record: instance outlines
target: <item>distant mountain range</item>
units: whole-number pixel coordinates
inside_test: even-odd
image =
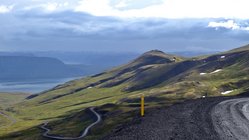
[[[62,61],[67,64],[74,64],[95,65],[99,65],[106,66],[110,69],[110,66],[117,66],[121,64],[127,63],[132,60],[141,55],[141,53],[135,52],[73,52],[53,51],[43,51],[41,52],[0,52],[0,56],[30,56],[47,57],[56,58]],[[193,57],[202,55],[213,54],[218,52],[216,51],[211,51],[213,52],[207,51],[179,51],[175,52],[168,52],[168,53],[186,57]],[[104,61],[105,63],[102,62]]]
[[[126,53],[120,52],[122,53],[116,52],[63,52],[57,51],[59,52],[53,51],[44,51],[42,52],[0,52],[0,56],[20,56],[39,57],[43,57],[54,58],[59,60],[66,64],[76,67],[74,66],[80,66],[80,67],[83,71],[83,75],[90,75],[98,73],[116,66],[126,63],[140,55],[139,53],[134,53],[124,52]]]
[[[117,53],[111,52],[57,52],[54,51],[50,52],[0,52],[0,81],[14,81],[35,79],[60,78],[64,78],[77,76],[81,76],[92,75],[100,72],[128,62],[140,55],[139,53],[119,52],[121,53],[115,52]],[[185,51],[181,52],[176,52],[172,53],[187,57],[200,55],[202,54],[206,54],[209,52],[188,52]]]
[[[83,76],[84,74],[84,68],[79,65],[68,65],[57,59],[53,58],[44,57],[26,56],[0,56],[0,81],[21,81],[35,79],[46,79],[61,78],[65,78],[77,76]]]

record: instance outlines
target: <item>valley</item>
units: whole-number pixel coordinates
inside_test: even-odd
[[[50,130],[49,135],[60,137],[79,137],[83,130],[96,121],[94,116],[89,109],[92,107],[101,115],[102,121],[92,128],[89,133],[84,139],[88,140],[103,139],[124,139],[124,135],[130,136],[130,139],[140,137],[149,139],[164,136],[169,139],[173,137],[177,139],[202,137],[212,132],[211,138],[216,136],[209,124],[210,120],[209,115],[205,116],[215,105],[224,100],[235,98],[235,96],[248,91],[249,81],[249,77],[248,73],[249,67],[249,45],[241,48],[221,53],[211,55],[189,58],[168,54],[158,50],[149,51],[127,64],[103,72],[99,74],[75,80],[70,81],[38,94],[27,96],[19,102],[12,104],[8,104],[2,110],[13,116],[16,122],[7,128],[0,128],[0,139],[9,140],[31,140],[35,139],[40,140],[46,139],[43,135],[44,131],[40,128],[45,122],[49,122],[46,127]],[[139,118],[140,104],[140,96],[145,94],[145,118]],[[193,136],[188,136],[189,132],[182,133],[183,129],[178,127],[182,123],[186,124],[186,129],[193,132]],[[156,134],[150,129],[144,129],[147,125],[156,129],[162,125],[160,130]],[[148,132],[151,137],[146,137],[143,132]],[[169,117],[165,123],[160,124],[166,117]],[[165,124],[171,124],[173,126],[164,128]],[[204,120],[208,120],[207,123],[199,124]],[[134,125],[125,126],[133,121]],[[200,132],[204,132],[199,135],[194,135]],[[182,122],[186,117],[188,121]]]

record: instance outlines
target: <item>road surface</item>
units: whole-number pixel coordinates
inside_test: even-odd
[[[219,138],[223,140],[248,140],[249,138],[249,98],[240,98],[236,99],[233,99],[224,101],[215,106],[212,112],[213,117],[214,127],[216,131],[219,135]]]
[[[103,140],[135,140],[133,139],[142,140],[249,140],[249,97],[242,98],[234,97],[218,97],[216,98],[208,98],[188,101],[165,108],[161,108],[153,110],[147,110],[147,115],[146,113],[144,118],[138,117],[132,121],[132,122],[115,129],[116,130],[109,135],[103,138]]]
[[[139,116],[133,120],[133,121],[115,129],[112,133],[102,139],[103,140],[220,140],[219,137],[214,128],[212,122],[211,112],[214,106],[228,98],[202,98],[204,99],[192,100],[186,101],[182,103],[176,104],[172,106],[149,110],[145,110],[145,116],[142,118]]]
[[[53,136],[49,135],[49,133],[51,130],[46,127],[48,123],[49,122],[45,122],[41,127],[41,128],[46,131],[43,134],[44,137],[52,139],[63,140],[75,140],[83,138],[87,135],[90,129],[97,124],[102,120],[100,115],[93,109],[95,108],[90,108],[90,111],[94,113],[93,114],[97,117],[97,120],[93,123],[89,125],[79,137],[74,137],[76,138],[70,137],[63,137]]]

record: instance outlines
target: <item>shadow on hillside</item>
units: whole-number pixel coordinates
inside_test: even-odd
[[[145,106],[148,106],[150,104],[154,104],[161,105],[169,103],[171,99],[165,97],[161,97],[149,96],[150,97],[145,97],[144,102],[145,100]],[[122,99],[121,98],[120,102],[126,104],[128,104],[129,107],[140,107],[141,103],[141,98],[134,98],[132,99],[126,98]]]
[[[6,135],[0,136],[0,139],[3,140],[12,140],[16,139],[25,140],[50,140],[45,138],[42,135],[43,132],[40,128],[39,130],[39,126],[33,126],[35,127],[31,127],[31,128],[16,132],[13,132]]]
[[[247,91],[242,93],[236,96],[240,97],[249,97],[249,91]]]
[[[70,107],[81,105],[94,102],[106,99],[111,98],[116,96],[107,96],[109,97],[105,97],[97,99],[84,102],[82,102],[70,105],[62,107],[63,108],[58,108],[60,109]]]
[[[150,96],[152,97],[145,97],[145,102],[149,103],[154,102],[160,102],[170,100],[168,98],[162,97],[156,97]],[[141,99],[140,98],[136,98],[132,99],[125,98],[125,99],[120,100],[121,102],[128,103],[140,103]]]

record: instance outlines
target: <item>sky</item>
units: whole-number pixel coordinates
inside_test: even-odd
[[[128,51],[142,52],[154,49],[162,50],[166,52],[179,51],[224,51],[247,44],[249,44],[249,15],[247,9],[249,2],[248,0],[0,0],[0,51],[98,51],[113,52]]]

